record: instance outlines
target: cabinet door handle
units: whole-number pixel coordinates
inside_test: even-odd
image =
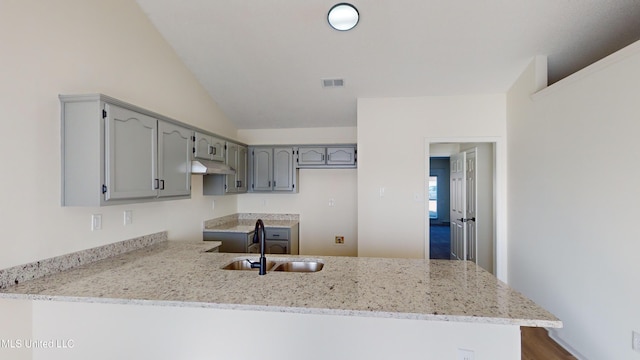
[[[208,148],[208,153],[209,155],[213,155],[214,154],[214,150],[215,148],[213,146],[209,145]]]
[[[154,189],[159,189],[159,179],[154,179]]]
[[[271,187],[271,181],[268,181],[268,187]]]
[[[165,188],[165,182],[164,180],[160,180],[161,186],[160,190],[164,190]]]

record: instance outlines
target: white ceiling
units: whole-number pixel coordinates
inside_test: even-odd
[[[505,93],[535,55],[548,55],[550,82],[555,81],[635,41],[640,39],[640,0],[352,0],[362,17],[355,29],[345,32],[334,31],[326,22],[327,11],[339,0],[137,0],[142,9],[235,125],[241,129],[356,126],[356,99],[360,97],[398,97],[495,93]],[[344,78],[345,88],[323,88],[320,81],[326,78]]]

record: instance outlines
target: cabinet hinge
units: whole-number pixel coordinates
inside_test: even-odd
[[[106,110],[103,109],[102,111],[102,115],[103,119],[107,118],[107,114]]]
[[[102,192],[104,195],[107,191],[107,186],[103,184],[102,187]]]
[[[196,141],[196,137],[194,136],[192,136],[192,141],[196,142],[194,141]]]

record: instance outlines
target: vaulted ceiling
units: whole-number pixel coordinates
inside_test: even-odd
[[[640,38],[640,0],[352,0],[361,15],[359,24],[351,31],[342,32],[332,29],[326,22],[328,10],[339,1],[317,0],[137,0],[142,9],[234,124],[241,129],[356,126],[356,102],[358,97],[399,97],[505,93],[535,55],[548,55],[549,79],[553,82],[568,75]],[[344,78],[344,87],[323,88],[322,79]]]

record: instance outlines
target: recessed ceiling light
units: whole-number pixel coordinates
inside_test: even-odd
[[[332,28],[341,31],[346,31],[350,30],[356,26],[359,20],[359,13],[357,9],[351,4],[347,3],[338,3],[331,8],[328,13],[328,22]]]

